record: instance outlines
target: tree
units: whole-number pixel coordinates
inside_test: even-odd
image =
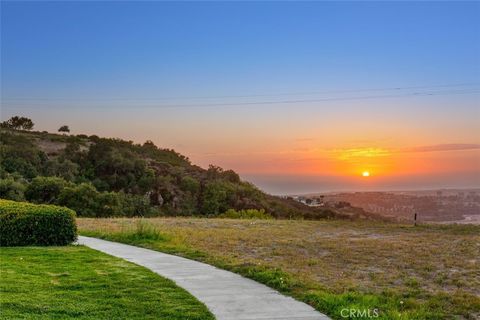
[[[45,176],[55,176],[63,178],[69,181],[73,181],[79,172],[79,165],[63,157],[58,157],[46,161],[44,168],[44,172]]]
[[[82,183],[77,185],[72,185],[64,188],[59,195],[58,198],[57,204],[67,207],[77,212],[77,216],[84,216],[95,217],[97,213],[98,209],[98,201],[99,193],[94,186],[90,183]]]
[[[91,175],[90,180],[94,181],[98,179],[101,184],[95,182],[95,185],[99,191],[118,191],[122,190],[128,193],[139,194],[143,194],[152,188],[155,181],[155,172],[147,167],[147,162],[137,154],[127,147],[121,146],[115,140],[99,139],[96,143],[90,146],[86,159],[89,163],[90,168],[89,173]]]
[[[25,191],[25,197],[29,202],[40,203],[56,203],[60,194],[63,190],[68,184],[64,179],[56,177],[45,177],[39,176],[35,177],[27,187]]]
[[[235,186],[231,183],[224,181],[220,180],[216,180],[207,183],[204,187],[202,192],[201,199],[200,212],[205,215],[217,215],[224,212],[230,208],[235,196]]]
[[[58,130],[58,132],[64,132],[69,133],[70,131],[69,127],[68,125],[65,125],[61,126]]]
[[[225,170],[224,172],[223,170],[222,176],[228,181],[229,181],[233,183],[238,183],[240,182],[240,178],[238,174],[235,171],[231,170]]]
[[[24,196],[25,186],[21,183],[17,181],[16,181],[12,178],[9,178],[5,179],[0,179],[0,198],[2,199],[6,199],[18,201],[22,201],[25,199]]]
[[[75,211],[78,216],[101,217],[122,216],[126,214],[130,216],[143,215],[148,211],[148,204],[147,200],[139,196],[133,196],[122,193],[110,192],[98,192],[94,186],[90,183],[81,183],[77,185],[71,185],[64,188],[58,197],[57,204],[65,206]]]
[[[26,135],[16,134],[10,131],[4,130],[0,130],[0,166],[5,172],[12,173],[17,172],[23,176],[24,178],[31,179],[38,175],[38,173],[47,157],[34,143],[35,140],[28,137]]]
[[[32,120],[28,118],[24,117],[15,116],[13,117],[12,117],[8,120],[1,123],[0,125],[2,128],[6,128],[16,130],[21,130],[19,129],[28,130],[32,130],[34,126],[34,124]]]
[[[180,188],[184,191],[189,192],[192,194],[197,194],[200,189],[200,182],[194,178],[190,176],[185,176],[181,178]]]

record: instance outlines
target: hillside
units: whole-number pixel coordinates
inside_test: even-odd
[[[334,208],[312,208],[288,199],[284,199],[266,194],[250,183],[241,180],[237,173],[214,166],[204,169],[191,163],[189,159],[173,150],[159,148],[150,141],[138,145],[131,141],[83,135],[68,135],[16,130],[2,128],[0,134],[0,197],[15,200],[25,200],[38,203],[53,203],[67,206],[77,211],[79,216],[141,216],[178,215],[216,216],[230,209],[240,210],[255,209],[277,218],[301,218],[310,219],[333,218],[376,218],[366,213],[350,214],[344,210],[340,211]]]

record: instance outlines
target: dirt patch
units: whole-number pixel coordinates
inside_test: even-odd
[[[66,143],[62,142],[58,142],[49,140],[37,139],[37,144],[40,149],[48,155],[55,155],[57,154],[66,147]]]

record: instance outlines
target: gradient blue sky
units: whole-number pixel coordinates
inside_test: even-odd
[[[214,163],[236,170],[268,191],[276,193],[357,188],[413,188],[479,186],[479,147],[461,147],[479,144],[480,38],[480,2],[329,2],[319,3],[267,2],[226,3],[98,2],[27,2],[1,1],[1,119],[18,114],[33,117],[37,129],[54,131],[62,124],[69,124],[74,133],[89,133],[131,139],[140,143],[149,138],[161,146],[175,148],[202,166]],[[450,150],[422,152],[423,158],[403,167],[392,163],[401,162],[398,153],[411,160],[408,148],[456,145]],[[379,173],[377,182],[367,184],[350,178],[363,168]],[[362,154],[354,161],[336,153],[377,149],[377,153]],[[392,158],[384,163],[369,160],[379,157]],[[235,103],[278,102],[265,104],[235,105]],[[428,170],[436,163],[445,163],[436,169]]]

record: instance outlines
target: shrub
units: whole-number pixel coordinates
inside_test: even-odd
[[[45,164],[44,172],[46,176],[54,176],[63,178],[69,181],[73,181],[78,174],[78,165],[75,163],[63,157],[58,157],[47,161]]]
[[[41,168],[42,164],[46,159],[46,154],[41,151],[35,144],[32,138],[5,130],[0,130],[0,165],[2,169],[9,173],[13,173],[17,172],[23,176],[24,178],[31,179],[38,175],[38,173]]]
[[[87,217],[101,217],[124,216],[145,216],[149,214],[150,210],[148,199],[143,196],[132,195],[121,192],[100,192],[90,183],[82,183],[77,185],[71,185],[64,188],[58,197],[58,204],[75,210],[78,216]]]
[[[33,179],[31,183],[27,187],[25,193],[25,197],[28,201],[36,203],[56,203],[60,194],[67,184],[67,183],[64,179],[57,177],[42,177],[40,176]]]
[[[58,204],[67,207],[76,211],[78,216],[93,217],[97,216],[97,211],[99,207],[98,202],[99,193],[92,184],[88,183],[83,183],[71,186],[64,188],[58,197]]]
[[[221,218],[245,219],[272,219],[273,217],[267,213],[266,213],[264,209],[256,210],[258,209],[251,209],[241,210],[237,211],[233,209],[229,209],[224,213],[218,216]]]
[[[164,241],[169,238],[164,235],[157,229],[156,229],[154,225],[147,221],[142,219],[139,219],[136,224],[135,229],[130,231],[127,231],[124,235],[131,240],[139,240],[143,241],[147,240],[160,241]]]
[[[18,202],[7,200],[0,200],[0,246],[17,246],[38,245],[42,246],[51,245],[66,245],[76,240],[77,232],[75,220],[75,212],[67,208],[50,205],[37,205],[24,202]]]
[[[95,213],[95,217],[106,217],[117,216],[122,215],[122,209],[121,202],[122,200],[118,193],[112,192],[103,192],[98,194],[96,199],[97,205],[97,209]]]
[[[205,215],[212,215],[214,216],[229,209],[231,207],[229,199],[233,197],[234,193],[234,185],[228,182],[219,180],[215,180],[206,184],[202,194],[202,198],[201,213]]]
[[[121,215],[130,216],[128,217],[139,216],[146,216],[151,214],[153,210],[150,206],[149,201],[145,196],[133,195],[126,194],[122,193],[118,193],[121,199]]]
[[[5,199],[20,201],[24,200],[24,194],[25,186],[21,183],[17,181],[16,181],[12,178],[9,178],[5,179],[0,179],[0,198]]]
[[[199,181],[192,177],[188,176],[184,176],[181,180],[180,187],[183,191],[189,192],[193,194],[197,193],[198,192],[200,188],[200,184]]]

